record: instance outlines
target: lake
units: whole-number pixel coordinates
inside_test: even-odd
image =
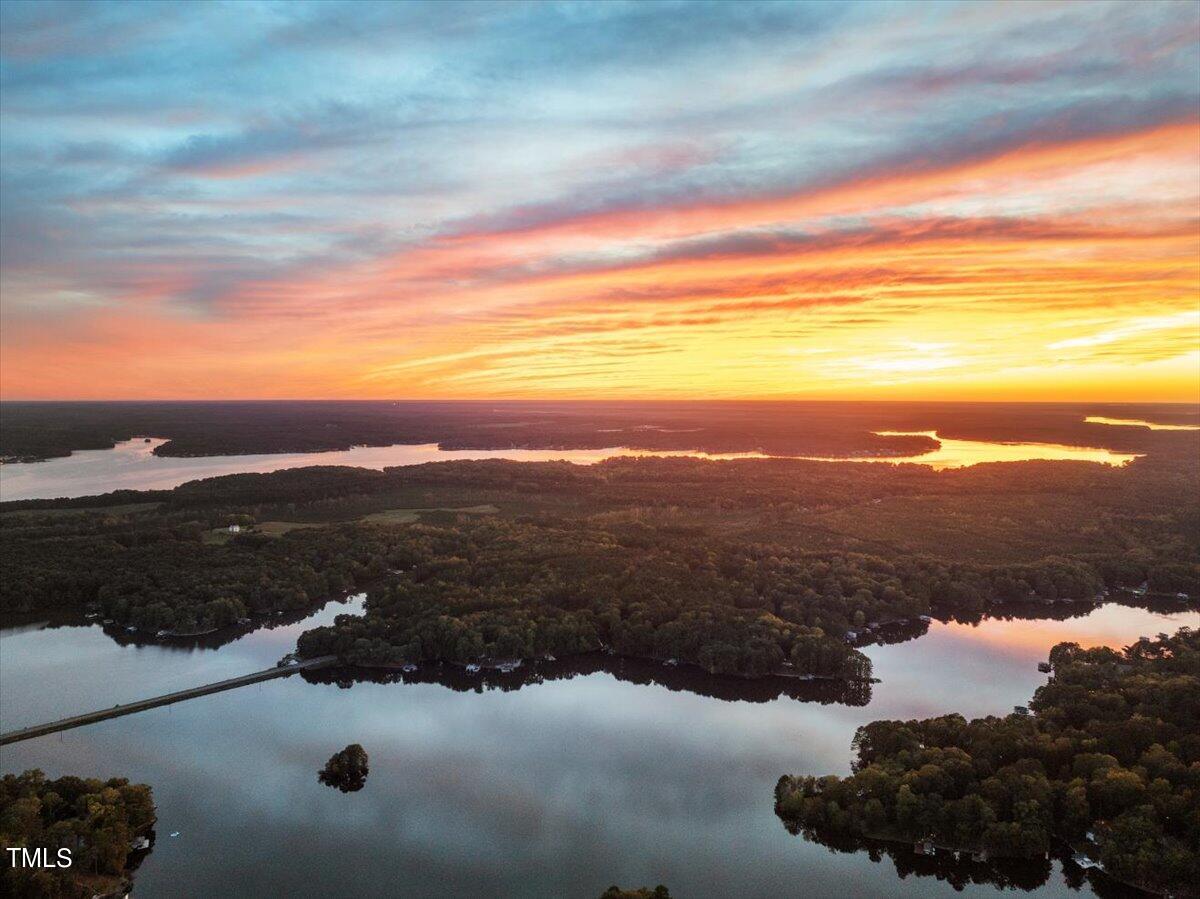
[[[324,452],[194,457],[161,457],[152,453],[165,439],[136,439],[120,442],[113,449],[76,451],[69,456],[33,463],[11,463],[0,465],[0,499],[5,501],[94,495],[121,489],[136,490],[169,489],[194,479],[239,473],[259,473],[316,465],[343,465],[377,469],[439,461],[501,458],[522,461],[564,460],[586,465],[619,455],[658,456],[690,456],[715,459],[764,458],[760,453],[709,454],[696,452],[632,450],[620,447],[579,450],[440,450],[437,444],[397,445]],[[1045,443],[996,442],[948,439],[931,432],[879,432],[886,435],[913,434],[934,437],[942,444],[937,450],[920,455],[900,457],[853,457],[846,459],[811,457],[817,461],[844,461],[868,463],[914,462],[942,469],[996,461],[1019,461],[1037,459],[1092,461],[1123,466],[1137,455],[1097,448]]]
[[[153,785],[159,816],[155,847],[136,874],[136,896],[221,896],[234,884],[245,895],[336,896],[352,895],[596,897],[606,886],[667,884],[677,897],[912,896],[995,895],[992,885],[967,885],[963,893],[930,876],[899,878],[888,855],[875,862],[865,853],[836,853],[787,833],[773,812],[773,785],[782,773],[848,773],[854,729],[873,719],[924,717],[957,710],[969,716],[1008,713],[1047,679],[1035,666],[1059,640],[1118,646],[1144,635],[1200,623],[1196,613],[1167,614],[1109,604],[1068,620],[987,620],[978,625],[934,622],[918,640],[868,647],[878,682],[866,707],[783,698],[755,702],[731,699],[740,682],[720,681],[719,698],[600,670],[512,690],[465,691],[434,683],[311,683],[296,675],[2,748],[0,763],[5,774],[39,766],[49,774],[121,775]],[[359,606],[330,603],[307,620],[246,634],[216,649],[118,643],[98,626],[18,626],[0,631],[0,713],[4,730],[266,667],[292,648],[299,632]],[[371,773],[362,792],[344,794],[318,783],[316,773],[330,755],[354,741],[370,753]],[[1029,894],[1041,897],[1077,896],[1055,861],[1048,881]]]
[[[834,702],[823,686],[776,688],[640,663],[563,664],[519,689],[487,689],[462,673],[422,672],[408,684],[292,676],[1,748],[0,770],[129,777],[153,785],[159,812],[156,845],[135,876],[138,896],[212,896],[236,884],[243,893],[268,895],[545,896],[596,897],[606,886],[667,884],[677,896],[957,896],[952,884],[932,876],[899,876],[890,856],[835,852],[788,834],[773,812],[773,786],[782,773],[848,773],[854,729],[877,718],[1002,714],[1026,702],[1046,676],[1035,669],[1059,640],[1114,645],[1200,621],[1195,613],[1165,614],[1110,604],[1065,621],[987,620],[975,626],[933,621],[921,638],[867,648],[878,678],[867,705]],[[36,622],[0,630],[0,729],[8,730],[262,669],[293,648],[300,632],[361,608],[361,597],[250,632],[168,644],[149,644],[72,619],[60,626]],[[436,444],[363,447],[338,452],[175,458],[152,455],[161,440],[137,440],[44,463],[0,465],[0,492],[5,500],[95,494],[118,489],[166,489],[195,478],[323,464],[375,468],[452,459],[568,460],[586,465],[629,450],[439,450]],[[1080,459],[1122,464],[1135,457],[1106,450],[1046,444],[940,439],[939,450],[907,459],[854,458],[859,462],[915,461],[941,468],[1033,458]],[[372,762],[366,789],[346,795],[319,784],[315,773],[332,753],[353,741],[365,745]],[[1031,896],[1078,896],[1055,861],[1047,881],[1036,875]],[[993,885],[966,885],[967,895],[993,895]],[[508,678],[510,687],[530,678],[528,670]]]
[[[1151,430],[1178,431],[1195,431],[1200,430],[1200,424],[1161,424],[1139,419],[1123,419],[1098,416],[1087,416],[1084,420],[1088,423],[1125,427],[1139,427]]]

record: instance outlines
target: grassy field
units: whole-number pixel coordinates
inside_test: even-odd
[[[494,514],[500,512],[496,506],[489,504],[467,507],[444,507],[393,509],[384,510],[360,516],[358,520],[365,522],[380,524],[409,524],[418,521],[423,513]],[[252,533],[266,536],[279,537],[291,531],[299,529],[322,527],[327,522],[303,522],[276,520],[269,520],[243,527],[241,533]],[[226,543],[236,535],[223,526],[204,533],[204,542],[211,545],[218,545]],[[147,504],[148,508],[158,504]]]
[[[395,524],[411,523],[419,520],[420,514],[428,512],[441,512],[471,514],[494,514],[500,512],[496,506],[488,504],[454,508],[446,507],[399,509],[390,509],[362,516],[359,520],[372,523]]]

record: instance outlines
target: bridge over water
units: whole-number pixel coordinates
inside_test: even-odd
[[[74,716],[43,724],[19,729],[0,734],[0,746],[87,725],[93,723],[240,687],[272,679],[289,676],[299,671],[315,669],[330,666],[336,662],[336,656],[323,656],[301,661],[294,665],[276,667],[204,685],[129,703],[116,705],[110,708]]]

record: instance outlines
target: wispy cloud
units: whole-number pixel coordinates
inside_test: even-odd
[[[578,395],[900,395],[907,383],[931,395],[1042,395],[1065,365],[1076,371],[1071,392],[1100,396],[1145,369],[1147,397],[1194,393],[1200,243],[1200,6],[1188,3],[999,4],[653,3],[0,3],[0,381],[6,395]],[[170,346],[133,374],[126,359]]]
[[[1062,349],[1101,346],[1139,337],[1148,333],[1169,330],[1188,329],[1192,336],[1200,337],[1200,311],[1184,311],[1169,315],[1130,319],[1106,330],[1082,336],[1065,339],[1047,345],[1049,349]]]

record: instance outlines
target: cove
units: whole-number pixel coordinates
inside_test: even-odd
[[[699,693],[680,682],[599,669],[509,689],[488,689],[483,681],[381,683],[358,679],[311,682],[293,676],[3,748],[0,765],[5,773],[39,766],[52,776],[67,773],[126,776],[153,785],[160,818],[153,850],[135,875],[136,895],[220,895],[235,880],[248,893],[267,895],[343,895],[349,882],[363,895],[511,895],[595,897],[610,883],[667,883],[674,894],[694,897],[787,895],[906,896],[994,895],[994,885],[967,884],[962,894],[933,874],[899,877],[888,854],[836,853],[787,833],[773,812],[772,789],[780,773],[847,773],[855,728],[876,718],[920,718],[957,710],[967,716],[1008,713],[1046,680],[1036,666],[1060,640],[1119,646],[1141,635],[1200,624],[1200,615],[1113,605],[1055,607],[1062,620],[986,619],[977,624],[932,621],[923,637],[867,648],[877,676],[868,704],[738,694],[734,686]],[[123,645],[97,626],[29,624],[0,632],[0,712],[8,728],[261,668],[291,649],[299,632],[360,608],[357,597],[349,604],[329,603],[307,619],[263,628],[211,648],[202,643]],[[316,773],[332,752],[357,741],[371,754],[371,773],[365,789],[348,795],[319,784]],[[1089,883],[1074,891],[1056,861],[1026,895],[1049,897],[1092,895]]]

